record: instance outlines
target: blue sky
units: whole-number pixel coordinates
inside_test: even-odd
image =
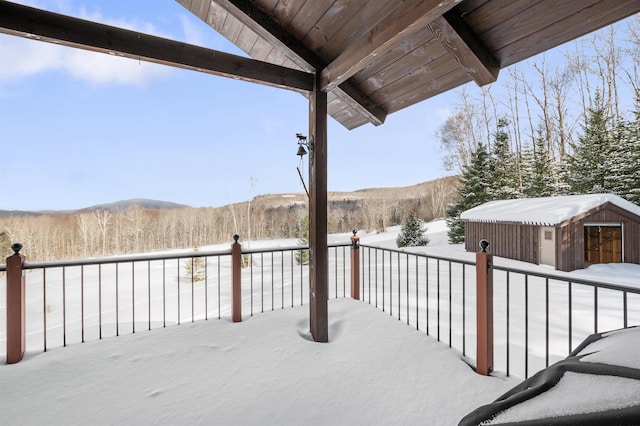
[[[257,194],[303,192],[296,169],[299,164],[295,133],[308,133],[308,102],[298,93],[215,76],[113,57],[0,34],[0,209],[72,209],[129,198],[151,198],[197,206],[217,206],[249,199]],[[330,191],[355,190],[369,187],[410,185],[449,174],[441,167],[440,146],[433,134],[448,115],[454,95],[444,95],[389,116],[383,126],[366,125],[350,132],[331,118],[329,123],[328,184]],[[238,49],[174,1],[133,0],[86,1],[64,0],[20,3],[179,40],[241,55]],[[303,174],[308,171],[305,159]]]
[[[215,76],[44,43],[0,34],[0,209],[19,210],[74,209],[126,199],[147,198],[181,203],[196,207],[217,206],[244,201],[261,194],[304,192],[295,167],[301,166],[305,180],[308,172],[306,157],[302,163],[296,155],[296,133],[308,134],[308,102],[302,95],[289,91]],[[350,191],[364,188],[406,186],[452,174],[442,167],[442,151],[435,132],[460,105],[460,91],[451,91],[390,115],[382,126],[365,125],[350,132],[330,117],[328,132],[328,190]],[[65,14],[187,42],[235,54],[243,53],[173,0],[27,0],[17,2]],[[548,65],[562,62],[562,47],[546,54]],[[499,91],[508,74],[505,69],[491,90]],[[468,84],[470,91],[480,91],[474,83]],[[520,65],[530,71],[531,62]]]

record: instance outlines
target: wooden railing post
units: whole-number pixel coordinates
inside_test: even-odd
[[[360,253],[359,238],[356,234],[358,230],[353,230],[353,235],[351,238],[352,247],[351,245],[351,262],[350,266],[351,274],[351,297],[360,300]]]
[[[234,241],[231,248],[232,252],[232,292],[231,296],[232,302],[232,322],[241,322],[242,320],[241,282],[242,257],[241,244],[238,243],[239,235],[233,235]]]
[[[486,250],[489,245],[488,241],[483,239],[480,242],[481,251],[476,254],[476,282],[477,288],[476,292],[477,304],[477,342],[476,373],[483,375],[488,375],[493,369],[493,266],[493,255],[489,254]]]
[[[26,347],[25,308],[25,278],[23,275],[23,265],[26,258],[18,253],[23,248],[21,244],[15,243],[11,247],[15,254],[6,258],[6,340],[7,345],[6,360],[7,364],[11,364],[19,362],[23,357]]]

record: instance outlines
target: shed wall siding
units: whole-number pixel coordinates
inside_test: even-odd
[[[538,255],[539,237],[538,226],[531,225],[496,223],[472,222],[465,222],[465,249],[468,251],[479,251],[479,242],[482,238],[488,240],[490,244],[488,251],[497,256],[533,263],[538,263]]]
[[[640,264],[640,217],[611,203],[607,203],[600,207],[568,221],[556,228],[556,269],[566,271],[584,268],[585,264],[584,257],[584,223],[621,223],[623,228],[623,262]],[[479,240],[485,239],[490,242],[489,251],[497,256],[539,264],[539,226],[510,223],[465,222],[465,250],[470,251],[479,251]]]

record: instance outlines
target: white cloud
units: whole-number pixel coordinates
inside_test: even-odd
[[[99,53],[42,42],[24,39],[19,37],[2,35],[0,39],[0,61],[3,65],[0,74],[0,83],[19,79],[54,70],[63,71],[77,79],[98,84],[112,83],[142,85],[152,80],[164,78],[171,72],[169,68],[160,65]],[[83,8],[79,12],[71,14],[89,20],[149,34],[160,35],[158,30],[152,24],[147,22],[106,19],[98,12],[89,12]]]
[[[199,29],[197,25],[184,14],[179,15],[184,35],[187,43],[201,46],[204,45],[204,37],[201,30]]]
[[[3,36],[0,45],[0,56],[3,66],[0,75],[0,83],[18,79],[54,70],[64,71],[75,78],[93,83],[116,83],[141,85],[151,80],[165,77],[170,72],[168,68],[155,64],[99,53],[10,36]]]

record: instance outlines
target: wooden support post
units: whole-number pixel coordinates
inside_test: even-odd
[[[239,235],[233,235],[234,241],[231,247],[232,253],[232,290],[231,294],[232,302],[232,322],[242,322],[242,311],[241,288],[241,281],[242,259],[241,244],[238,243]]]
[[[327,234],[327,93],[320,90],[319,73],[317,73],[315,80],[315,86],[309,97],[309,219],[310,277],[310,331],[315,342],[328,342],[328,257]]]
[[[476,373],[483,375],[488,375],[493,369],[493,267],[493,256],[485,251],[489,244],[487,240],[481,240],[480,245],[483,249],[476,254],[476,282],[477,288],[476,292],[477,304],[477,342]]]
[[[353,235],[351,238],[352,245],[351,248],[351,262],[350,266],[351,272],[351,297],[355,299],[360,299],[360,254],[359,237],[356,235],[357,231],[353,229]]]
[[[26,258],[18,253],[22,249],[22,244],[13,244],[11,247],[15,254],[6,258],[6,264],[6,338],[7,345],[6,360],[7,364],[11,364],[19,362],[23,357],[26,347],[25,308],[25,279],[23,275],[23,265]]]

